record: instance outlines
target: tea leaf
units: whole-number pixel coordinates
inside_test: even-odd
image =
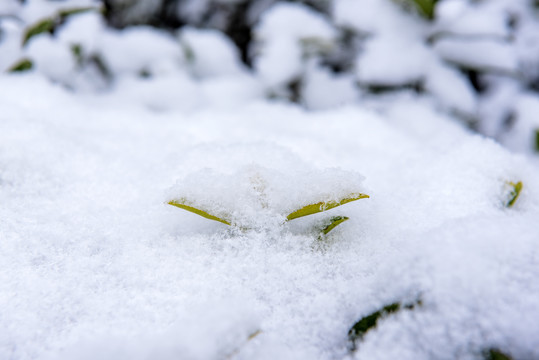
[[[356,193],[350,195],[350,196],[339,201],[320,202],[315,204],[310,204],[303,207],[293,212],[286,217],[287,221],[295,219],[301,217],[325,211],[353,201],[358,200],[364,198],[369,198],[369,195],[364,194],[360,193]]]
[[[429,19],[433,19],[434,17],[434,13],[435,7],[437,0],[413,0],[414,3],[419,10],[425,17]]]
[[[483,358],[486,360],[512,360],[512,358],[508,355],[495,348],[491,348],[483,352]]]
[[[517,200],[522,190],[523,186],[522,182],[520,181],[517,183],[509,182],[508,184],[513,187],[510,194],[510,198],[506,205],[509,208],[513,206]]]
[[[349,218],[344,216],[337,216],[330,219],[329,218],[330,223],[324,227],[321,231],[321,232],[323,235],[327,235],[329,232],[342,223],[348,220],[349,220]]]
[[[63,9],[58,12],[58,16],[62,18],[62,20],[69,16],[86,12],[91,11],[102,11],[99,7],[91,6],[89,7],[83,7],[67,9]]]
[[[402,308],[410,310],[417,306],[421,306],[421,300],[417,300],[414,303],[402,305],[398,302],[390,304],[375,312],[362,318],[351,327],[348,333],[348,338],[352,345],[351,350],[355,351],[357,347],[356,343],[364,337],[365,333],[376,326],[379,319],[388,315],[394,313],[398,312]]]
[[[227,225],[231,225],[232,224],[228,221],[218,217],[210,214],[207,212],[193,207],[188,205],[186,205],[181,202],[177,200],[172,200],[167,203],[169,204],[188,211],[196,214],[205,218],[223,223]]]
[[[244,346],[250,341],[263,332],[261,330],[257,330],[250,334],[249,334],[245,342],[242,346],[235,349],[229,354],[225,357],[226,360],[231,359],[238,355]]]
[[[66,18],[72,15],[90,11],[101,11],[100,7],[84,7],[68,9],[64,9],[55,14],[50,17],[45,18],[41,20],[27,28],[24,34],[22,42],[22,46],[25,46],[30,39],[35,36],[46,32],[53,33],[56,27],[60,24],[64,22]]]
[[[27,71],[33,68],[33,64],[31,60],[27,58],[23,58],[13,65],[6,71],[9,72],[22,72]]]
[[[42,33],[47,32],[51,33],[54,29],[56,22],[54,18],[45,18],[26,29],[23,37],[22,44],[23,46],[26,45],[29,40],[33,37]]]

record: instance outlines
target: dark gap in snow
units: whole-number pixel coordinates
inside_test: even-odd
[[[373,94],[380,94],[384,93],[391,92],[406,90],[411,90],[419,94],[424,93],[424,86],[423,81],[419,81],[400,85],[386,84],[360,84],[360,87],[365,89],[369,92]]]
[[[250,6],[249,0],[238,4],[230,19],[228,26],[225,31],[226,33],[236,45],[239,49],[242,62],[249,67],[252,67],[252,62],[249,53],[249,49],[252,38],[251,26],[247,22],[248,17],[246,16]]]
[[[465,75],[466,76],[477,93],[484,93],[488,88],[484,81],[482,80],[481,75],[477,70],[469,69],[461,69],[461,70]]]
[[[358,54],[362,41],[362,37],[356,32],[353,29],[344,27],[340,29],[340,35],[335,47],[329,54],[322,56],[321,65],[329,68],[335,74],[351,71],[354,67],[356,55]]]

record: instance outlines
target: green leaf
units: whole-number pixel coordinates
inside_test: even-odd
[[[22,46],[25,46],[30,39],[35,36],[46,32],[53,33],[58,25],[64,22],[66,18],[72,15],[78,14],[90,11],[101,11],[100,7],[81,7],[77,8],[65,9],[59,11],[55,14],[49,17],[43,19],[34,24],[27,28],[24,34],[22,42]]]
[[[93,11],[100,11],[99,7],[92,6],[94,7],[82,7],[67,9],[63,9],[58,12],[58,16],[62,18],[62,20],[69,16],[86,12]]]
[[[520,181],[517,183],[510,182],[508,183],[512,188],[512,189],[510,193],[510,198],[506,205],[509,208],[513,206],[517,200],[522,190],[523,186],[522,182]]]
[[[321,234],[326,235],[332,230],[339,225],[348,220],[349,220],[349,218],[344,216],[337,216],[330,219],[329,220],[329,224],[328,224],[321,230]]]
[[[30,39],[35,36],[47,32],[52,33],[56,24],[55,18],[45,18],[27,28],[24,34],[22,44],[24,47]]]
[[[539,152],[539,129],[537,129],[535,130],[535,134],[534,141],[535,139],[534,146],[534,150],[537,152]]]
[[[435,7],[437,0],[413,0],[414,3],[419,10],[425,17],[429,19],[433,19],[434,17],[434,13]]]
[[[181,202],[178,200],[172,200],[167,203],[169,204],[188,211],[196,214],[205,218],[223,223],[227,225],[231,225],[232,224],[228,221],[218,217],[210,214],[207,212],[193,207],[185,204]]]
[[[402,309],[402,308],[410,310],[417,306],[422,305],[421,300],[418,300],[413,303],[402,305],[398,302],[390,304],[375,312],[362,318],[353,325],[350,329],[348,333],[348,338],[352,345],[351,351],[355,351],[357,348],[357,342],[361,340],[364,336],[366,332],[375,327],[376,327],[378,320],[390,314],[395,313]]]
[[[483,352],[483,358],[486,360],[513,360],[511,359],[513,358],[497,349],[493,348],[492,348]]]
[[[369,198],[369,195],[364,194],[360,193],[350,194],[349,197],[347,197],[338,201],[321,202],[314,204],[310,204],[303,207],[293,212],[286,217],[287,221],[295,219],[301,217],[325,211],[353,201],[358,200],[364,198]]]
[[[22,72],[30,70],[33,68],[33,63],[30,59],[26,58],[23,58],[10,67],[10,68],[6,71],[11,73],[16,72]]]

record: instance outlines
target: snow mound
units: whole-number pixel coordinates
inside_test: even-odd
[[[364,193],[362,185],[363,177],[356,173],[334,168],[319,170],[310,168],[282,149],[276,148],[261,149],[253,146],[247,153],[244,146],[243,152],[234,154],[230,151],[220,151],[211,157],[230,166],[234,171],[221,172],[208,168],[197,171],[187,175],[170,190],[168,200],[176,200],[181,203],[198,209],[242,227],[253,228],[271,228],[283,223],[287,215],[308,205],[323,202],[338,202],[355,194]],[[254,161],[245,154],[257,154]],[[265,159],[260,155],[264,153],[271,156]],[[264,163],[269,163],[269,167],[263,166]]]

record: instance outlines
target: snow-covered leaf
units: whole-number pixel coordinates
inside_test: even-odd
[[[306,205],[299,209],[287,215],[287,220],[292,220],[301,217],[313,214],[320,212],[326,211],[339,206],[350,202],[365,198],[369,198],[369,195],[364,194],[360,193],[353,193],[355,194],[350,194],[346,197],[335,201],[320,202],[313,204]]]
[[[348,333],[348,339],[350,342],[352,351],[357,350],[357,343],[362,340],[365,334],[370,330],[376,326],[379,320],[391,314],[396,313],[403,309],[411,310],[422,304],[421,299],[414,302],[403,304],[399,302],[396,302],[385,306],[381,309],[374,312],[362,318],[351,327]]]
[[[523,183],[520,181],[515,183],[513,182],[509,182],[508,184],[511,188],[508,201],[506,204],[507,207],[511,207],[515,204],[519,197],[523,187]]]
[[[231,223],[230,222],[226,220],[210,214],[207,212],[185,204],[180,200],[172,200],[167,203],[169,204],[188,211],[196,214],[205,218],[223,223],[227,225],[231,225]]]
[[[345,216],[337,216],[329,219],[329,224],[325,224],[321,232],[324,235],[326,235],[336,227],[346,221],[350,219],[349,218]]]

